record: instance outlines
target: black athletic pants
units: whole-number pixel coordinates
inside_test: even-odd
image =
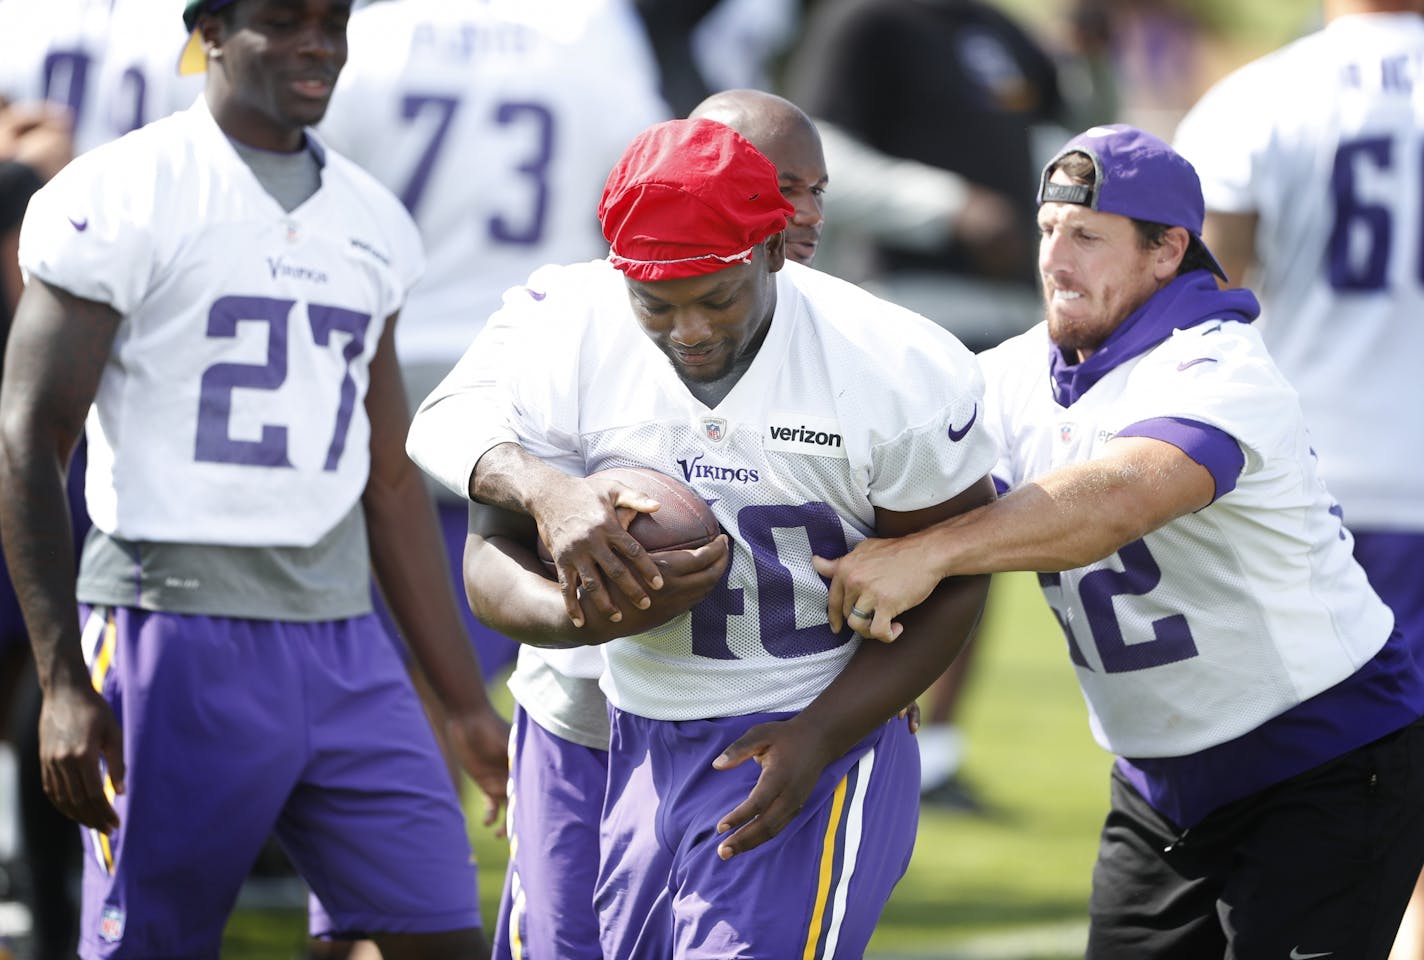
[[[1102,831],[1090,905],[1089,960],[1309,960],[1385,960],[1424,860],[1424,719],[1305,773],[1222,807],[1185,832],[1157,814],[1114,768],[1111,786],[1111,808]]]

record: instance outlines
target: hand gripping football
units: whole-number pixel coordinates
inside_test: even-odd
[[[697,548],[710,542],[722,533],[721,528],[708,503],[680,480],[652,469],[639,467],[618,467],[599,471],[589,476],[609,478],[658,501],[659,509],[652,513],[637,513],[628,526],[629,533],[649,552]],[[552,573],[552,559],[542,539],[538,545],[538,555]]]

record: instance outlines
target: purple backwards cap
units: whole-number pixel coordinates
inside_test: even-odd
[[[1199,178],[1191,164],[1161,139],[1125,123],[1092,127],[1069,141],[1043,169],[1036,202],[1060,202],[1084,205],[1097,211],[1187,229],[1193,243],[1204,255],[1214,273],[1227,281],[1226,274],[1201,239],[1205,209]],[[1092,160],[1096,173],[1094,186],[1050,182],[1051,174],[1062,159],[1070,153],[1082,153]]]

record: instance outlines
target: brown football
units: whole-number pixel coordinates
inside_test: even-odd
[[[596,472],[590,476],[611,478],[658,501],[659,509],[652,513],[637,513],[627,529],[648,552],[695,548],[705,545],[722,533],[721,528],[708,503],[680,480],[652,469],[640,467],[616,467]],[[538,544],[538,556],[552,573],[552,558],[541,540]]]

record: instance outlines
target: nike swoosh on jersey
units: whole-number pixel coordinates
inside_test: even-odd
[[[1334,955],[1334,951],[1311,953],[1302,953],[1298,947],[1293,947],[1289,955],[1290,960],[1313,960],[1313,958],[1321,958]]]
[[[962,428],[956,429],[952,424],[947,427],[947,435],[950,441],[957,442],[963,439],[977,420],[977,402],[968,421]]]
[[[84,232],[90,223],[87,217],[77,221],[75,218],[69,217],[68,219],[70,223],[77,232]]]
[[[526,291],[533,300],[537,301],[541,301],[545,299],[547,295],[547,293],[543,291],[537,291],[526,287]]]
[[[1198,364],[1209,362],[1217,362],[1217,358],[1211,357],[1203,357],[1179,363],[1177,367],[1178,371],[1184,371],[1189,368]]]

